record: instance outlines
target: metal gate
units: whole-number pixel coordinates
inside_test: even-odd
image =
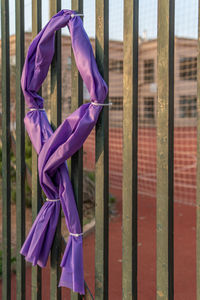
[[[158,0],[158,19],[157,62],[158,84],[157,129],[157,154],[156,159],[157,187],[156,194],[157,198],[156,209],[157,255],[156,259],[157,273],[157,299],[174,299],[174,223],[173,201],[174,189],[174,64],[174,20],[175,0]],[[123,72],[123,216],[122,220],[123,232],[122,286],[123,292],[122,299],[138,299],[137,285],[138,239],[138,183],[137,179],[138,173],[138,44],[139,0],[124,0],[124,49]],[[109,263],[108,246],[109,218],[108,209],[109,187],[109,119],[108,108],[104,107],[96,126],[95,145],[95,243],[95,299],[108,299],[108,267]],[[3,241],[2,300],[11,300],[11,234],[10,155],[11,143],[10,120],[10,89],[12,82],[10,82],[9,25],[9,1],[1,0],[2,92],[2,209]],[[24,185],[26,173],[25,158],[25,136],[23,119],[25,113],[24,100],[20,84],[21,74],[24,62],[24,0],[16,0],[16,175],[17,255],[16,260],[17,300],[26,299],[25,282],[26,272],[24,259],[19,253],[25,237],[25,194]],[[106,82],[108,82],[109,50],[109,0],[96,0],[96,24],[95,51],[98,67]],[[56,37],[56,48],[51,67],[50,85],[51,119],[52,127],[56,128],[61,122],[61,32],[57,32]],[[197,66],[198,73],[197,104],[198,119],[197,130],[198,134],[197,167],[196,245],[197,291],[197,299],[200,299],[200,167],[200,54],[200,21],[199,28]],[[61,299],[61,289],[57,287],[60,275],[61,243],[61,222],[59,222],[51,252],[51,274],[50,299]],[[82,221],[83,193],[83,148],[71,158],[72,180],[80,218]],[[72,112],[83,103],[83,84],[79,74],[72,53],[72,69],[71,106]],[[37,155],[32,148],[32,215],[34,220],[41,206],[41,191],[38,180],[37,163]],[[42,0],[32,0],[32,38],[41,30],[41,11]],[[32,299],[41,299],[41,268],[32,266]],[[50,17],[61,9],[61,0],[50,0]],[[72,0],[72,9],[83,13],[83,0]],[[71,292],[71,299],[82,299],[79,295]]]

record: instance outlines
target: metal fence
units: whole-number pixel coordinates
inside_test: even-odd
[[[174,40],[174,28],[175,0],[158,0],[157,76],[157,131],[156,140],[157,144],[156,165],[156,230],[157,238],[156,243],[157,299],[174,299],[174,213],[173,209],[174,199]],[[138,151],[138,122],[139,118],[138,109],[138,99],[141,87],[139,81],[138,71],[139,43],[138,29],[139,19],[139,0],[124,1],[123,88],[123,170],[122,175],[123,202],[122,235],[123,239],[122,280],[122,299],[138,299]],[[1,0],[1,23],[2,89],[2,225],[3,229],[2,270],[2,300],[11,300],[11,194],[10,155],[11,143],[10,120],[10,90],[13,82],[10,82],[10,64],[9,1]],[[109,184],[109,117],[108,108],[104,107],[96,126],[95,137],[95,286],[95,299],[108,299],[108,276],[109,254],[108,248],[109,216],[108,212]],[[26,267],[24,259],[19,253],[25,237],[25,134],[23,121],[25,112],[24,101],[20,85],[20,81],[24,60],[24,0],[16,0],[16,213],[17,217],[16,232],[16,282],[17,288],[16,299],[26,299]],[[100,72],[108,83],[109,59],[109,0],[96,0],[96,21],[95,52],[97,62]],[[56,49],[51,68],[50,83],[50,116],[52,127],[56,128],[61,122],[62,117],[61,94],[61,35],[59,31],[56,35]],[[51,274],[50,299],[61,299],[61,289],[57,287],[60,275],[61,241],[61,222],[59,222],[51,252]],[[83,217],[83,148],[71,158],[72,181],[81,221]],[[196,241],[197,299],[200,299],[200,217],[199,213],[200,201],[200,147],[197,142],[197,176],[196,203]],[[83,103],[83,85],[72,54],[71,75],[73,79],[71,87],[71,110],[73,111]],[[37,165],[37,155],[32,148],[32,216],[34,220],[42,204],[41,199],[41,191],[38,180]],[[42,299],[42,276],[40,267],[32,267],[31,299]],[[32,0],[32,38],[40,31],[42,22],[41,6],[43,0]],[[198,47],[197,60],[197,141],[200,141],[200,80],[199,76],[200,64],[200,24],[199,27]],[[50,17],[61,9],[61,0],[50,0]],[[83,12],[83,0],[72,0],[72,9]],[[82,299],[79,295],[71,293],[71,299]],[[146,106],[151,106],[151,98],[146,97]],[[151,61],[145,67],[151,69]]]

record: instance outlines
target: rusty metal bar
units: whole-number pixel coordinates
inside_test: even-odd
[[[157,204],[156,208],[157,214],[157,253],[157,299],[173,299],[174,295],[174,260],[173,223],[173,171],[174,163],[173,159],[174,151],[173,143],[174,125],[174,4],[175,4],[174,0],[168,0],[164,1],[160,0],[158,2],[158,64],[157,68],[158,80],[158,97],[157,120]]]
[[[82,227],[83,221],[83,147],[71,157],[71,179],[75,197]],[[71,110],[72,112],[78,108],[83,102],[83,83],[80,75],[76,66],[75,58],[71,49],[71,78],[72,77],[71,84],[72,82],[71,89]],[[71,3],[72,9],[79,13],[83,13],[83,0],[72,0]],[[76,293],[71,292],[71,300],[80,300],[82,297]]]
[[[123,102],[123,235],[122,239],[123,245],[123,258],[122,273],[123,299],[137,299],[137,219],[137,168],[138,162],[137,158],[138,144],[138,24],[139,2],[138,0],[131,1],[125,0],[124,3],[124,63],[123,86],[124,99]]]

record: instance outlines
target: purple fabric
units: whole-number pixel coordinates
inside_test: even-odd
[[[45,112],[41,110],[34,110],[27,113],[24,120],[26,129],[32,142],[38,154],[38,166],[40,183],[44,192],[49,199],[60,199],[60,201],[54,202],[45,202],[40,211],[22,247],[20,253],[24,255],[27,261],[31,262],[34,266],[37,264],[42,267],[46,265],[48,257],[52,244],[59,216],[61,204],[64,213],[67,227],[70,233],[81,233],[81,227],[73,191],[68,172],[66,160],[74,154],[82,145],[96,123],[102,106],[95,106],[91,102],[99,102],[103,103],[107,95],[108,89],[98,70],[89,39],[83,27],[81,18],[77,16],[71,18],[71,14],[76,12],[69,10],[60,10],[48,23],[35,38],[30,45],[24,66],[21,81],[22,88],[28,107],[38,109],[43,107],[43,99],[37,93],[47,75],[54,53],[54,47],[55,31],[67,25],[70,31],[73,50],[77,66],[81,75],[90,94],[90,103],[82,105],[67,118],[64,121],[53,133]],[[77,237],[70,235],[61,264],[62,270],[59,286],[63,286],[68,287],[81,294],[84,294],[83,254],[82,245],[82,236]]]

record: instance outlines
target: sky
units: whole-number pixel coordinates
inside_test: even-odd
[[[175,0],[175,35],[190,38],[197,38],[198,12],[198,0]],[[148,39],[156,38],[157,32],[157,0],[139,0],[139,35]],[[123,40],[123,0],[109,0],[109,37],[113,40]],[[84,0],[84,26],[89,36],[94,38],[95,32],[95,0]],[[25,6],[25,31],[31,31],[32,16],[31,12],[32,0],[24,0]],[[9,0],[10,8],[10,34],[15,34],[15,0]],[[42,0],[42,27],[46,24],[49,18],[49,13],[48,0]],[[62,8],[71,9],[71,0],[62,0]],[[68,34],[68,29],[62,29],[63,34]]]

